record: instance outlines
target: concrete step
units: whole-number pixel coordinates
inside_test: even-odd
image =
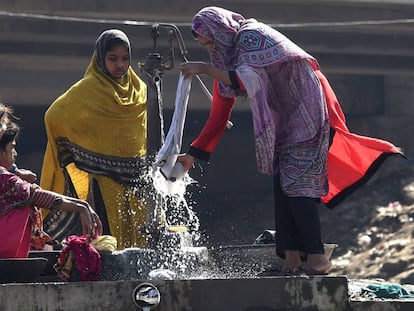
[[[34,281],[19,279],[20,283],[0,284],[0,310],[37,310],[74,310],[79,311],[95,309],[116,311],[137,310],[133,297],[137,287],[143,284],[151,284],[159,291],[160,301],[156,311],[209,311],[214,310],[239,311],[298,310],[309,311],[382,311],[400,311],[413,310],[414,299],[391,299],[367,298],[360,294],[361,288],[373,283],[381,284],[379,280],[351,280],[342,275],[316,276],[258,276],[263,269],[279,266],[281,262],[274,254],[274,245],[236,245],[214,249],[208,249],[204,247],[192,247],[189,238],[175,239],[176,235],[166,235],[160,242],[168,250],[165,254],[158,249],[145,249],[131,248],[111,253],[101,252],[102,271],[98,281],[90,282],[82,282],[79,272],[76,268],[72,269],[71,282],[62,282],[52,267],[58,257],[59,252],[49,252],[46,257],[40,252],[32,253],[31,257],[43,257],[53,261],[48,266],[48,273],[44,273]],[[181,248],[179,252],[174,245],[191,245]]]
[[[414,301],[403,300],[401,301],[389,300],[391,301],[378,300],[373,301],[350,301],[350,310],[355,311],[410,311],[414,310]]]
[[[300,310],[315,311],[350,310],[349,306],[346,277],[275,277],[273,278],[216,279],[170,280],[154,280],[84,282],[54,283],[8,284],[0,285],[0,310],[34,310],[38,311],[55,310],[75,311],[106,310],[116,311],[139,310],[132,299],[134,289],[143,282],[153,284],[159,291],[161,299],[156,311],[203,311],[280,310]]]
[[[311,311],[411,311],[414,307],[414,301],[406,300],[350,300],[348,293],[348,280],[345,276],[327,277],[278,277],[231,279],[194,279],[172,280],[144,280],[81,282],[57,282],[0,284],[0,310],[38,311],[55,310],[75,311],[106,310],[117,311],[140,310],[135,304],[132,297],[135,288],[143,283],[149,283],[155,286],[160,294],[160,304],[156,307],[156,311],[209,311],[216,310],[237,311],[246,310],[265,311],[270,310]]]

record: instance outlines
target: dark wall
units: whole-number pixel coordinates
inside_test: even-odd
[[[414,96],[412,91],[414,66],[412,24],[402,24],[305,27],[280,27],[280,30],[317,58],[323,71],[331,82],[346,114],[349,128],[356,133],[385,139],[405,148],[408,156],[414,155],[414,144],[409,133],[414,132],[413,109],[409,108]],[[126,31],[130,37],[133,48],[134,65],[153,49],[150,26],[141,27],[122,25],[16,18],[3,16],[0,22],[0,61],[2,74],[0,78],[0,100],[13,106],[22,120],[23,129],[18,148],[19,154],[18,165],[33,169],[39,176],[46,142],[42,117],[48,105],[82,75],[89,61],[96,36],[105,28],[116,26]],[[234,128],[226,132],[212,156],[209,164],[201,164],[191,171],[191,175],[199,184],[189,187],[189,202],[200,217],[201,229],[209,238],[207,242],[213,245],[251,243],[262,230],[273,228],[273,210],[271,178],[257,173],[250,111],[247,107],[233,112]],[[344,22],[411,18],[414,11],[414,5],[383,1],[368,3],[364,1],[320,1],[316,4],[308,1],[256,1],[230,0],[222,4],[219,0],[213,2],[272,23]],[[67,1],[41,2],[28,0],[16,1],[6,0],[0,4],[2,11],[33,12],[50,15],[157,21],[190,22],[192,15],[204,5],[203,1],[179,2],[156,2],[106,1],[86,0],[78,3]],[[184,136],[184,146],[188,145],[201,129],[208,114],[208,103],[198,87],[194,85]],[[207,60],[207,54],[193,41],[188,25],[181,27],[191,60]],[[177,71],[165,77],[167,91],[163,102],[170,103],[175,93]],[[161,55],[165,55],[167,39],[165,28],[161,33]]]
[[[231,119],[235,126],[230,130],[226,130],[209,163],[200,163],[189,173],[198,183],[188,187],[187,202],[200,218],[200,228],[205,238],[203,242],[211,245],[252,243],[257,236],[265,229],[272,229],[274,225],[273,214],[272,183],[271,177],[257,173],[251,115],[247,106],[246,108],[233,111]],[[384,104],[383,87],[383,78],[379,76],[364,76],[328,75],[346,114],[350,129],[357,133],[390,140],[399,146],[399,135],[393,136],[394,131],[389,131],[384,123],[380,126],[363,126],[370,123],[369,116],[382,115],[381,108]],[[18,145],[18,166],[30,168],[40,176],[43,156],[46,145],[46,138],[43,119],[47,106],[35,105],[15,105],[15,113],[21,118],[22,130]],[[195,110],[190,104],[187,115],[183,140],[183,152],[200,131],[208,115],[208,110]],[[191,100],[196,101],[204,97],[194,85]],[[172,109],[164,111],[165,129],[168,130]],[[172,99],[171,92],[163,98],[163,102],[170,103]],[[174,80],[170,80],[167,88],[175,89]]]
[[[204,237],[203,243],[211,245],[252,243],[255,237],[264,229],[273,228],[273,205],[271,195],[271,177],[257,173],[256,167],[253,134],[250,111],[235,111],[231,119],[234,123],[234,127],[230,130],[226,130],[209,163],[200,163],[189,173],[198,183],[188,187],[187,202],[200,219],[200,230]],[[19,166],[30,168],[40,176],[43,155],[46,144],[46,136],[43,121],[44,112],[48,107],[36,106],[19,106],[15,107],[15,114],[21,118],[22,132],[18,142],[18,158],[17,162]],[[188,111],[183,141],[183,151],[196,136],[208,115],[208,111]],[[165,120],[167,124],[171,117],[172,111],[165,111]]]

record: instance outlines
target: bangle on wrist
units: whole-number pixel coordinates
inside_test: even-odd
[[[50,207],[50,210],[53,211],[57,209],[59,205],[61,205],[63,203],[63,199],[60,197],[59,197],[55,199],[52,203]]]
[[[10,170],[9,171],[9,172],[13,173],[17,173],[16,172],[18,169],[16,164],[13,164]]]

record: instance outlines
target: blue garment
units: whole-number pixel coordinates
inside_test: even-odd
[[[408,290],[402,286],[398,284],[392,283],[385,284],[371,284],[365,287],[361,288],[361,295],[367,295],[371,297],[373,296],[377,298],[393,299],[400,298],[414,298],[414,291]]]

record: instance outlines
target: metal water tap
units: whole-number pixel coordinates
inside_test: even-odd
[[[151,28],[151,35],[153,39],[153,50],[155,51],[149,53],[145,59],[144,63],[138,63],[139,68],[151,76],[154,82],[159,82],[165,70],[170,70],[174,68],[174,53],[173,40],[175,36],[171,30],[169,36],[169,51],[167,55],[162,58],[161,55],[158,51],[158,46],[157,41],[160,35],[159,29],[161,24],[154,24]]]

